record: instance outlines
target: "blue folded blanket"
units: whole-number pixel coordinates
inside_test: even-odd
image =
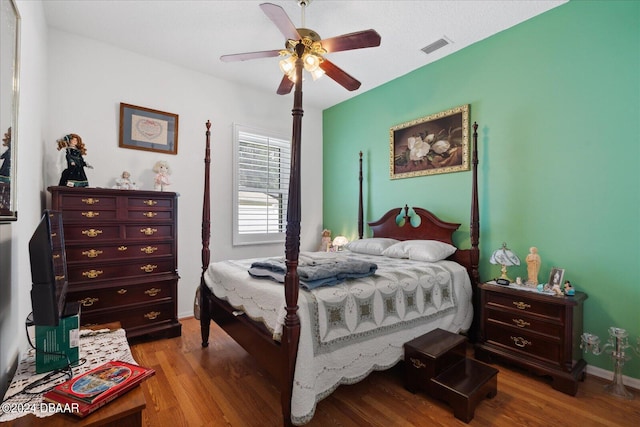
[[[337,259],[335,260],[326,260],[316,264],[299,265],[297,270],[301,286],[309,290],[322,286],[326,286],[338,284],[347,279],[360,278],[369,276],[374,274],[378,266],[374,263],[353,259]],[[253,262],[248,271],[251,276],[259,278],[268,278],[283,283],[286,272],[286,265],[284,260],[278,259],[266,259],[268,260]]]

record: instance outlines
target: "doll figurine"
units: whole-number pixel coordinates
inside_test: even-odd
[[[9,127],[2,140],[4,146],[8,148],[0,155],[0,159],[3,160],[2,165],[0,168],[0,183],[10,183],[11,179],[11,131],[11,127]]]
[[[564,284],[564,294],[568,296],[572,296],[575,295],[575,290],[572,286],[570,282],[570,281],[566,280]]]
[[[154,184],[154,189],[157,191],[164,191],[166,186],[171,185],[168,177],[171,173],[171,170],[167,161],[157,161],[154,166],[153,170],[156,174]]]
[[[138,188],[136,184],[133,180],[130,179],[130,173],[127,171],[123,171],[121,175],[121,177],[116,179],[116,185],[112,188],[116,189],[127,190],[137,190]]]
[[[332,242],[331,235],[331,231],[328,229],[324,229],[322,232],[322,236],[320,245],[318,251],[327,252],[329,252],[331,247]]]
[[[58,185],[72,187],[88,187],[89,185],[87,177],[84,171],[85,166],[90,169],[94,168],[84,161],[83,157],[87,152],[86,148],[80,136],[72,133],[65,136],[61,139],[57,141],[58,147],[58,151],[65,149],[65,155],[67,164],[67,168],[63,171]]]

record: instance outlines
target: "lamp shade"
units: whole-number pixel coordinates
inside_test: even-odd
[[[340,248],[341,247],[348,243],[348,239],[344,236],[336,236],[333,241],[333,246]]]
[[[511,250],[507,248],[506,243],[503,243],[502,247],[498,249],[493,252],[490,258],[490,263],[499,265],[508,266],[520,265],[520,259]]]

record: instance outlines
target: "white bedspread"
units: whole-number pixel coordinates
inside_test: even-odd
[[[455,333],[469,329],[473,317],[472,292],[469,278],[465,269],[457,263],[446,261],[435,263],[395,259],[380,256],[356,255],[361,259],[376,263],[378,267],[376,274],[366,278],[346,281],[338,285],[306,291],[301,289],[298,304],[301,329],[292,400],[292,422],[297,425],[305,424],[312,418],[318,401],[327,396],[341,384],[356,383],[373,371],[390,368],[403,358],[403,343],[434,329],[441,328]],[[261,320],[278,338],[284,317],[284,290],[282,284],[269,280],[253,278],[246,272],[255,259],[211,263],[205,275],[205,281],[214,294],[256,320]],[[355,255],[346,251],[344,256]]]

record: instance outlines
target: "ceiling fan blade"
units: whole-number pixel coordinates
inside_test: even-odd
[[[288,75],[284,75],[279,86],[277,90],[277,94],[282,95],[284,95],[289,94],[294,86],[294,82],[291,81],[287,76]]]
[[[360,87],[361,83],[357,80],[348,74],[343,70],[325,58],[320,64],[320,68],[325,71],[326,75],[350,91],[356,90]]]
[[[297,40],[303,39],[301,38],[296,28],[282,7],[271,3],[264,3],[259,6],[278,28],[285,37],[286,39]]]
[[[321,40],[322,47],[330,53],[335,52],[349,50],[379,46],[381,42],[381,37],[375,30],[371,29],[370,30],[366,30],[342,35],[323,40]]]
[[[224,55],[220,57],[220,61],[227,62],[242,61],[261,58],[271,57],[275,57],[280,55],[280,50],[270,50],[268,51],[261,51],[244,53]]]

